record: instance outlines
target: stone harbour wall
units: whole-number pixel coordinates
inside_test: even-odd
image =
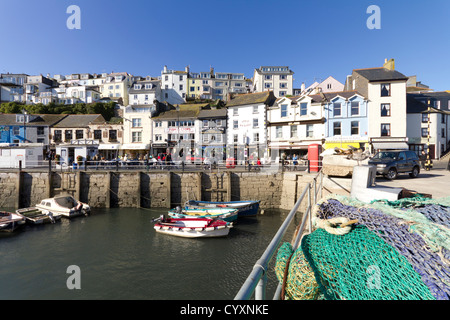
[[[0,208],[21,208],[33,206],[43,199],[61,194],[69,194],[95,208],[125,207],[162,208],[172,208],[183,204],[190,199],[216,201],[261,200],[261,209],[282,209],[291,210],[307,183],[311,181],[317,174],[270,172],[233,172],[229,171],[217,172],[141,172],[137,171],[121,172],[112,171],[38,172],[23,172],[14,172],[0,173]]]

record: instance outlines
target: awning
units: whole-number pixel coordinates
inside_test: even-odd
[[[376,150],[380,149],[381,150],[401,149],[403,150],[404,149],[408,150],[409,148],[407,143],[405,142],[380,142],[378,143],[373,143],[373,148]]]
[[[149,148],[149,144],[136,143],[133,143],[129,144],[122,144],[120,147],[121,150],[148,150]]]
[[[120,148],[120,144],[101,144],[103,143],[99,144],[99,148],[97,149],[102,150],[118,150]]]

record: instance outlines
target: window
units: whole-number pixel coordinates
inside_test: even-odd
[[[259,133],[254,133],[253,141],[255,142],[259,142]]]
[[[428,135],[428,128],[421,128],[421,136],[423,137],[427,137]]]
[[[445,128],[441,128],[441,137],[444,138],[445,138]],[[444,151],[444,150],[445,149],[441,150]]]
[[[306,129],[306,137],[313,137],[313,125],[311,124],[307,124]]]
[[[72,130],[65,130],[65,140],[68,141],[72,139]]]
[[[238,129],[238,120],[234,120],[233,123],[233,129]]]
[[[428,121],[428,113],[422,113],[422,123],[427,123]]]
[[[220,119],[216,119],[215,122],[216,122],[216,126],[218,127],[222,126],[222,120]]]
[[[137,127],[141,127],[141,119],[139,118],[133,118],[132,121],[132,126],[133,128]]]
[[[101,140],[102,138],[102,131],[100,130],[94,130],[94,139],[97,140]]]
[[[391,111],[390,104],[381,104],[381,116],[384,117],[391,116]]]
[[[290,137],[293,138],[297,138],[297,125],[294,125],[290,126]]]
[[[341,135],[341,122],[334,122],[333,125],[333,135]]]
[[[352,116],[357,115],[359,115],[359,103],[360,102],[355,101],[351,102],[351,114]]]
[[[333,106],[333,113],[335,117],[337,116],[341,116],[341,103],[334,103]]]
[[[162,126],[162,122],[160,121],[155,121],[154,124],[155,122],[155,127],[161,127]]]
[[[266,89],[268,89],[272,88],[272,83],[265,83],[264,85]]]
[[[276,126],[276,138],[282,138],[282,126]]]
[[[238,110],[239,109],[235,108],[233,110],[233,116],[238,116]]]
[[[264,79],[267,80],[271,80],[272,78],[272,76],[270,75],[265,75]]]
[[[183,89],[183,85],[179,85],[179,90],[182,91]]]
[[[254,118],[253,121],[253,128],[258,128],[258,118]]]
[[[77,140],[78,139],[83,139],[84,135],[83,130],[76,130],[75,135]]]
[[[253,113],[256,114],[258,113],[258,106],[253,106]]]
[[[195,91],[195,87],[190,86],[192,87],[190,87],[190,92],[194,92]]]
[[[234,143],[238,143],[238,136],[239,135],[235,134],[233,136],[233,141]]]
[[[287,92],[285,91],[279,91],[279,96],[286,96]]]
[[[381,124],[381,136],[390,136],[391,134],[390,128],[390,124]]]
[[[306,116],[307,114],[307,108],[308,104],[306,103],[301,103],[300,106],[300,116]]]
[[[287,83],[280,83],[280,89],[283,89],[287,88]]]
[[[287,76],[285,75],[281,75],[279,76],[280,80],[286,80]]]
[[[133,143],[138,142],[142,142],[142,132],[138,131],[134,131],[133,133],[132,131],[132,141]]]
[[[16,126],[14,126],[13,129],[13,135],[17,136],[18,135],[20,134],[20,127]]]
[[[281,117],[287,117],[287,109],[288,105],[284,104],[282,105],[281,106]]]
[[[380,85],[381,89],[381,97],[390,96],[391,94],[390,89],[390,85],[389,83],[385,83]]]
[[[160,134],[156,134],[155,137],[155,141],[162,141],[162,135]]]
[[[352,121],[351,124],[351,135],[359,135],[359,121]]]
[[[112,141],[110,142],[115,141],[113,142],[117,141],[117,130],[109,130],[109,141]]]
[[[183,76],[181,74],[179,77],[180,82],[181,81],[183,81]]]
[[[208,120],[203,120],[203,127],[208,127]]]
[[[53,138],[55,142],[60,142],[62,139],[62,131],[60,130],[55,130],[54,132],[54,136]]]

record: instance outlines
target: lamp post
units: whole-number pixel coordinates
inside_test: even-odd
[[[431,111],[430,100],[428,100],[428,110],[427,129],[427,159],[425,165],[426,172],[430,170],[432,166],[430,158],[430,132],[431,134],[430,126],[431,122],[430,115]]]
[[[24,135],[23,142],[26,143],[26,115],[28,114],[26,110],[24,109],[22,110],[23,116],[23,121]]]

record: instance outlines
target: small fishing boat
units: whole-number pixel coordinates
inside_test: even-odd
[[[27,223],[31,224],[35,224],[54,223],[60,220],[61,218],[61,214],[50,212],[52,211],[45,210],[41,210],[35,207],[31,207],[27,208],[24,208],[16,210],[16,213],[21,215],[25,217]]]
[[[259,200],[253,201],[252,200],[246,201],[240,201],[220,202],[202,201],[194,200],[190,200],[185,203],[185,209],[206,208],[213,208],[217,207],[222,208],[233,208],[238,210],[238,217],[256,216],[258,212],[259,208],[260,202]]]
[[[10,212],[2,211],[0,211],[0,231],[3,232],[12,232],[25,223],[25,217],[19,214]]]
[[[237,220],[238,216],[238,210],[233,208],[223,208],[217,207],[205,208],[201,208],[183,209],[179,206],[175,209],[169,210],[168,215],[174,218],[201,218],[220,219],[228,222],[232,222]]]
[[[187,219],[167,218],[162,216],[152,221],[156,222],[154,226],[155,231],[159,233],[175,236],[189,238],[218,237],[223,237],[228,235],[233,224],[219,219],[197,218],[185,218]]]
[[[40,210],[44,210],[49,211],[53,213],[53,215],[62,215],[63,217],[70,218],[83,215],[88,215],[90,212],[90,206],[77,200],[69,195],[65,195],[52,198],[45,199],[35,206],[37,208]]]

